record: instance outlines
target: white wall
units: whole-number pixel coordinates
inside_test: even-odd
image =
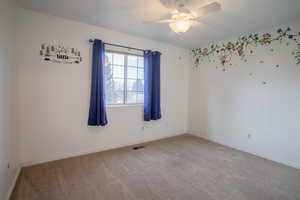
[[[299,154],[300,146],[300,65],[295,65],[296,61],[291,54],[292,50],[297,47],[291,43],[288,47],[285,42],[281,45],[277,43],[264,47],[253,48],[254,54],[248,54],[247,58],[248,62],[241,61],[237,56],[233,56],[233,64],[226,73],[220,69],[215,68],[221,64],[210,63],[206,60],[197,68],[191,69],[190,76],[190,115],[189,132],[216,142],[226,145],[295,167],[300,168],[300,158]],[[300,20],[291,23],[290,25],[293,31],[297,33],[300,31]],[[260,33],[271,32],[275,32],[278,28],[273,28]],[[214,59],[218,62],[217,57],[211,57]],[[268,84],[261,84],[264,80]],[[248,74],[253,72],[253,77]],[[279,27],[287,27],[287,24]],[[264,64],[259,62],[264,60]],[[274,52],[269,51],[273,48]],[[276,68],[277,63],[280,67]],[[233,38],[230,41],[237,39]]]
[[[188,50],[162,43],[140,38],[98,27],[37,13],[29,10],[19,9],[17,19],[17,76],[18,100],[17,115],[19,150],[18,148],[20,162],[25,165],[58,159],[84,153],[104,150],[185,133],[187,129],[188,109],[188,81],[190,58]],[[142,106],[114,107],[108,108],[109,125],[105,127],[88,127],[87,122],[89,102],[90,70],[90,45],[87,41],[91,38],[98,38],[108,42],[146,49],[158,50],[162,52],[161,63],[161,82],[162,120],[156,122],[146,123],[142,121],[143,111]],[[61,44],[81,50],[83,57],[83,62],[79,64],[69,65],[45,63],[39,55],[40,44],[45,43]],[[145,131],[141,129],[146,126]]]
[[[1,0],[0,3],[0,199],[6,199],[15,173],[16,173],[15,165],[16,166],[14,155],[14,141],[10,122],[12,118],[12,103],[11,105],[12,97],[12,77],[14,73],[15,65],[14,61],[15,39],[15,16],[14,18],[15,10],[15,1],[9,0]]]

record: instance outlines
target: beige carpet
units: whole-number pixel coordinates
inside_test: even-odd
[[[183,135],[144,144],[145,148],[134,150],[129,147],[51,162],[39,165],[23,168],[14,191],[11,200],[176,200],[300,200],[300,170],[295,169],[223,146],[189,135]]]

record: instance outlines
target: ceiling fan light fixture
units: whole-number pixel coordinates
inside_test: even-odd
[[[192,24],[193,23],[189,20],[179,20],[174,22],[173,22],[169,24],[169,26],[174,32],[180,34],[178,33],[183,33],[187,31],[188,31]]]

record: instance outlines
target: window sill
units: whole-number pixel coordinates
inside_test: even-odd
[[[143,107],[144,104],[110,104],[112,105],[107,105],[108,108],[117,108],[122,107],[120,108],[125,107]]]

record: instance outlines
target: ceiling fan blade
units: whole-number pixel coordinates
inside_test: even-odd
[[[159,23],[170,23],[175,21],[171,19],[165,19],[163,20],[159,20],[147,21],[143,21],[144,24]]]
[[[201,22],[202,21],[193,19],[192,21],[191,19],[192,25],[192,26],[196,26],[201,24]]]
[[[191,12],[188,8],[182,7],[180,7],[176,9],[178,12],[183,13],[190,14]]]
[[[198,18],[193,20],[195,23],[195,25],[197,25],[201,24],[213,29],[217,28],[216,27],[206,22],[204,22],[206,21],[199,18]]]
[[[172,18],[172,14],[170,13],[168,14],[167,14],[159,18],[151,20],[147,20],[143,21],[144,24],[157,23],[168,23],[173,22]]]
[[[161,20],[155,21],[158,23],[170,23],[176,21],[172,19],[164,19],[166,20]]]
[[[221,10],[221,4],[217,2],[212,2],[214,3],[211,3],[205,6],[200,8],[197,10],[197,14],[199,17],[203,16],[208,15]]]

